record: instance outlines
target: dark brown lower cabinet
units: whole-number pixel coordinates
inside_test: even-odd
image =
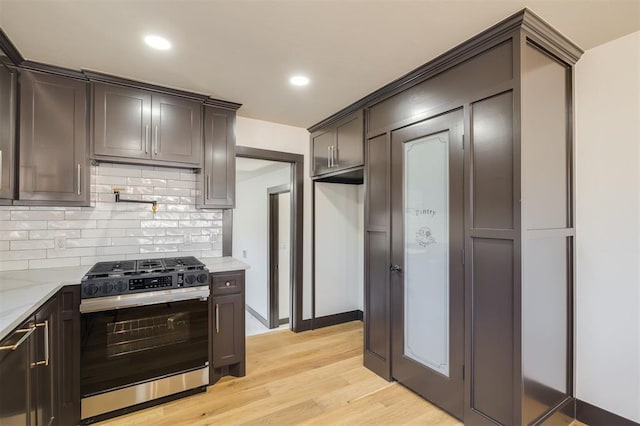
[[[43,305],[28,319],[0,343],[0,425],[32,425],[39,426],[80,424],[79,371],[79,345],[79,286],[67,286]]]
[[[210,321],[211,326],[210,351],[210,383],[213,384],[225,375],[231,375],[239,377],[245,376],[245,316],[244,271],[235,271],[228,273],[211,274],[210,285],[211,290],[210,307],[211,316]]]

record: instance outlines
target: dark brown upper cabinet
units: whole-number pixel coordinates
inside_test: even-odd
[[[204,158],[203,171],[198,176],[198,184],[200,191],[199,208],[235,208],[235,202],[235,111],[216,107],[206,106],[204,114]]]
[[[202,138],[202,103],[194,100],[168,95],[159,94],[141,89],[101,83],[94,83],[94,123],[93,158],[97,160],[130,163],[197,168],[201,168]]]
[[[17,103],[16,96],[17,92],[16,87],[17,78],[15,73],[0,62],[0,204],[9,203],[15,196],[15,149],[16,107]]]
[[[84,206],[89,205],[90,183],[89,166],[86,153],[88,120],[87,83],[77,79],[32,71],[22,70],[20,74],[20,163],[19,198],[13,204],[48,205],[67,205]]]
[[[311,134],[311,148],[313,159],[313,168],[311,172],[311,176],[318,176],[364,165],[363,118],[363,112],[359,110],[333,124],[316,131]]]

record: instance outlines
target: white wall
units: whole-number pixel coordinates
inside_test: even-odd
[[[640,423],[640,122],[640,31],[588,50],[576,65],[576,226],[577,230],[576,277],[576,396],[580,399]]]
[[[304,175],[303,226],[303,319],[311,318],[311,265],[310,261],[311,245],[311,229],[310,225],[311,211],[311,181],[309,177],[309,134],[306,129],[238,116],[237,118],[236,135],[237,146],[242,146],[286,152],[304,155]]]
[[[315,287],[316,313],[317,317],[363,309],[363,252],[364,248],[363,225],[364,206],[363,202],[363,186],[325,183],[316,183],[316,276]]]
[[[269,274],[268,255],[268,188],[288,184],[290,180],[290,164],[282,163],[280,167],[274,169],[269,167],[266,172],[258,172],[251,178],[244,180],[236,180],[236,207],[233,218],[233,257],[248,263],[250,267],[245,273],[246,303],[264,318],[268,319],[268,278]],[[238,159],[244,161],[255,161],[248,159]]]

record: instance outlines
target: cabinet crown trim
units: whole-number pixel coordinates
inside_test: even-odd
[[[525,8],[498,23],[421,66],[380,88],[341,110],[308,128],[310,133],[331,125],[358,110],[372,106],[381,101],[460,64],[471,57],[495,44],[496,40],[521,29],[526,31],[541,41],[556,55],[569,64],[573,65],[583,55],[583,50],[530,10]]]

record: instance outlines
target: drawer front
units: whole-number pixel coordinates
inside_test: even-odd
[[[244,271],[232,271],[234,272],[216,273],[211,273],[210,278],[211,287],[210,290],[212,296],[239,293],[244,292]]]

